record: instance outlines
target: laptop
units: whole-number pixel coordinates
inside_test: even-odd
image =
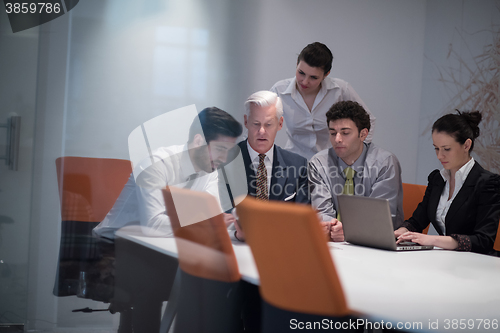
[[[400,244],[396,244],[389,203],[387,199],[372,198],[363,196],[345,195],[339,195],[338,198],[339,209],[342,221],[345,240],[350,243],[363,246],[396,251],[423,250],[433,249],[433,246],[424,246],[417,243],[407,242]]]

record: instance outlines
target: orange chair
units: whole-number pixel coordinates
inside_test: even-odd
[[[260,275],[260,292],[264,301],[262,324],[263,332],[275,332],[282,331],[284,327],[290,327],[290,319],[296,319],[300,321],[317,321],[327,317],[335,321],[347,321],[353,313],[347,306],[345,296],[316,213],[310,206],[278,202],[262,202],[251,198],[247,198],[237,206],[237,212],[248,243],[252,251]]]
[[[413,184],[403,183],[403,203],[404,219],[407,220],[410,218],[420,202],[422,201],[426,190],[426,186]],[[427,234],[429,227],[428,225],[423,231],[424,234]]]
[[[131,163],[127,160],[78,157],[61,157],[56,160],[57,175],[61,208],[62,229],[58,271],[54,288],[54,296],[65,296],[76,295],[82,298],[88,298],[100,301],[108,302],[112,295],[112,288],[104,288],[100,285],[92,285],[92,275],[102,274],[101,269],[97,268],[92,272],[91,266],[95,266],[96,262],[102,259],[96,241],[92,236],[92,230],[107,214],[118,197],[132,171]]]
[[[117,159],[74,157],[61,157],[56,160],[57,173],[59,188],[59,193],[61,201],[61,215],[63,221],[101,222],[114,204],[130,175],[132,171],[132,167],[130,161]]]
[[[167,212],[170,218],[177,244],[179,265],[181,272],[180,278],[181,282],[179,301],[175,322],[175,332],[237,332],[241,327],[241,290],[240,283],[241,279],[231,241],[228,234],[220,207],[215,198],[207,193],[172,187],[163,190]]]

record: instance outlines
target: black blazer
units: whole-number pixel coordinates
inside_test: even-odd
[[[285,150],[274,144],[274,152],[271,181],[271,185],[269,193],[269,199],[282,201],[304,203],[310,203],[310,198],[308,194],[307,159],[297,154]],[[247,144],[247,139],[237,144],[240,148],[245,166],[248,186],[248,194],[252,196],[256,196],[256,172],[252,168],[252,163],[249,154]]]
[[[500,176],[483,169],[476,161],[462,187],[451,204],[445,219],[446,235],[453,237],[459,244],[458,250],[466,250],[483,254],[493,253],[493,246],[497,232],[500,216]],[[405,222],[404,226],[411,225],[410,229],[420,232],[432,223],[439,234],[444,234],[436,222],[436,213],[440,198],[444,188],[445,182],[440,174],[439,170],[435,170],[428,176],[428,185],[423,200],[418,206],[409,220]]]

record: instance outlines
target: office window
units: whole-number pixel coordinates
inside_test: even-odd
[[[157,28],[155,38],[157,44],[154,51],[153,70],[153,90],[155,95],[168,97],[179,98],[189,97],[192,98],[205,98],[207,93],[207,61],[208,55],[207,49],[209,42],[209,32],[205,29],[163,26]]]

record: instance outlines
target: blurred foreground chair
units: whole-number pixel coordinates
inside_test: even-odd
[[[202,332],[238,332],[241,327],[241,291],[240,282],[241,276],[238,269],[236,259],[219,204],[213,196],[206,193],[171,187],[163,190],[168,214],[170,218],[176,239],[180,272],[180,292],[174,331],[178,333]]]
[[[58,267],[53,292],[55,296],[68,296],[75,295],[81,298],[85,298],[108,303],[112,299],[114,291],[113,261],[107,253],[103,253],[103,249],[92,235],[92,229],[103,220],[117,199],[132,171],[131,164],[129,160],[79,157],[61,157],[56,160],[56,166],[61,209],[61,238]]]
[[[291,331],[291,320],[295,318],[299,322],[320,322],[326,318],[340,323],[355,319],[351,310],[347,307],[345,296],[316,213],[310,206],[278,202],[262,202],[248,197],[237,206],[237,212],[248,243],[252,251],[260,275],[260,292],[264,302],[263,307],[262,332],[266,333]],[[364,332],[360,329],[355,332]]]
[[[419,203],[422,202],[426,190],[426,186],[422,185],[403,183],[403,203],[404,219],[407,220],[412,216]],[[429,225],[423,231],[424,235],[428,233]]]

